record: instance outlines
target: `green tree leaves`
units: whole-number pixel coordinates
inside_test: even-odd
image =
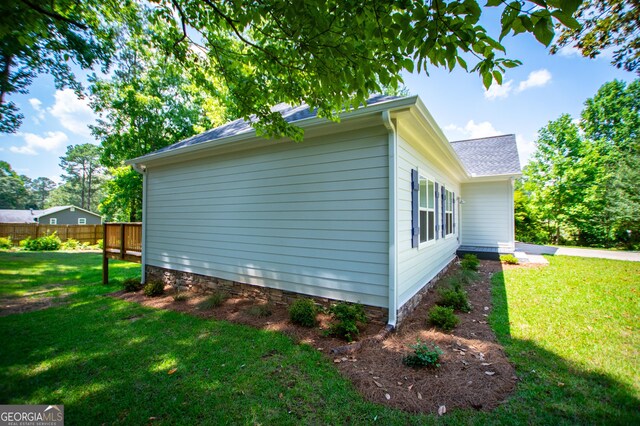
[[[582,2],[575,0],[570,1],[562,1],[562,13],[553,12],[553,16],[558,20],[557,26],[560,33],[556,43],[551,50],[552,54],[558,52],[562,47],[569,46],[576,47],[586,57],[594,58],[601,54],[605,49],[613,49],[612,64],[627,71],[640,73],[640,28],[638,24],[640,17],[640,3],[636,0],[632,1],[618,0],[591,0]],[[575,27],[574,20],[580,25]],[[575,17],[570,16],[575,13]]]
[[[537,150],[533,160],[524,170],[524,183],[516,214],[520,219],[519,235],[540,240],[540,224],[536,221],[541,221],[550,241],[559,242],[567,240],[588,245],[607,245],[619,243],[631,246],[640,243],[640,143],[639,135],[640,127],[640,79],[628,85],[617,80],[603,85],[594,97],[586,101],[579,124],[575,123],[569,115],[564,115],[540,130],[537,142]],[[537,220],[524,220],[533,217]]]
[[[361,105],[374,93],[379,93],[383,86],[394,88],[402,85],[401,71],[428,73],[431,67],[462,68],[479,75],[487,87],[510,67],[520,63],[505,57],[505,48],[479,24],[483,9],[477,0],[455,0],[367,2],[352,0],[330,1],[310,0],[295,6],[284,0],[268,0],[255,2],[170,0],[140,1],[90,0],[79,2],[64,0],[49,4],[18,0],[0,5],[0,32],[3,36],[0,45],[0,131],[15,131],[21,120],[19,110],[3,96],[25,90],[38,72],[52,73],[58,86],[72,86],[79,94],[81,89],[68,65],[68,60],[86,68],[98,65],[107,66],[114,58],[116,47],[144,34],[149,47],[171,60],[176,60],[201,93],[218,99],[233,118],[257,116],[256,126],[261,134],[287,136],[299,140],[303,134],[270,111],[278,103],[298,104],[305,102],[322,117],[336,119],[339,111]],[[503,7],[501,39],[510,33],[529,33],[546,46],[554,36],[554,22],[561,26],[575,24],[570,17],[576,1],[514,1],[506,3],[490,0],[485,7]],[[211,75],[216,77],[215,84],[210,83]]]

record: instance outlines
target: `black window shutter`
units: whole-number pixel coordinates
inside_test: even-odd
[[[456,232],[456,219],[455,221],[456,215],[456,202],[455,193],[452,193],[453,204],[452,211],[452,228],[454,235]]]
[[[412,248],[418,247],[419,243],[419,178],[417,170],[412,170]]]
[[[443,184],[441,187],[441,207],[442,205],[441,222],[442,226],[441,227],[441,232],[443,239],[446,235],[446,210],[447,206],[446,205],[446,192],[445,187]]]
[[[435,195],[434,200],[435,206],[434,210],[435,230],[435,235],[436,241],[439,237],[439,220],[438,216],[439,206],[439,185],[436,181],[436,183],[434,183],[435,187]]]

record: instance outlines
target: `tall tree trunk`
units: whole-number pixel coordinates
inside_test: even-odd
[[[87,206],[87,210],[91,211],[92,191],[92,181],[93,169],[91,163],[89,167],[88,180],[88,195]]]

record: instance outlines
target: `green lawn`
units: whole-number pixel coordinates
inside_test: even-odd
[[[497,308],[490,318],[522,380],[512,399],[493,412],[455,411],[441,418],[408,414],[364,401],[327,359],[308,346],[297,345],[281,334],[154,309],[102,296],[118,287],[101,285],[100,256],[95,254],[25,253],[0,253],[0,295],[21,295],[55,284],[71,295],[67,305],[40,311],[0,318],[0,403],[64,403],[67,424],[125,423],[144,424],[154,417],[154,424],[392,424],[512,424],[639,423],[640,388],[636,368],[638,356],[638,300],[640,263],[550,257],[551,265],[544,269],[519,269],[496,275],[493,285]],[[113,262],[111,277],[116,279],[139,274],[139,265]]]

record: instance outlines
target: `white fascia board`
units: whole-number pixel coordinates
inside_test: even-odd
[[[175,156],[194,153],[200,151],[244,141],[257,140],[267,140],[257,136],[255,130],[231,136],[204,142],[202,142],[168,151],[153,153],[125,161],[125,165],[131,165],[137,170],[146,165],[146,163]],[[345,121],[356,118],[379,113],[388,110],[395,110],[415,105],[419,100],[418,95],[406,98],[396,99],[357,109],[340,114],[340,120]],[[316,116],[300,120],[294,121],[290,123],[303,129],[308,129],[320,125],[333,123],[330,120]]]
[[[481,176],[477,176],[471,175],[471,177],[463,183],[485,182],[496,181],[504,181],[512,179],[516,179],[522,177],[522,173],[509,173],[507,174],[485,175]]]

